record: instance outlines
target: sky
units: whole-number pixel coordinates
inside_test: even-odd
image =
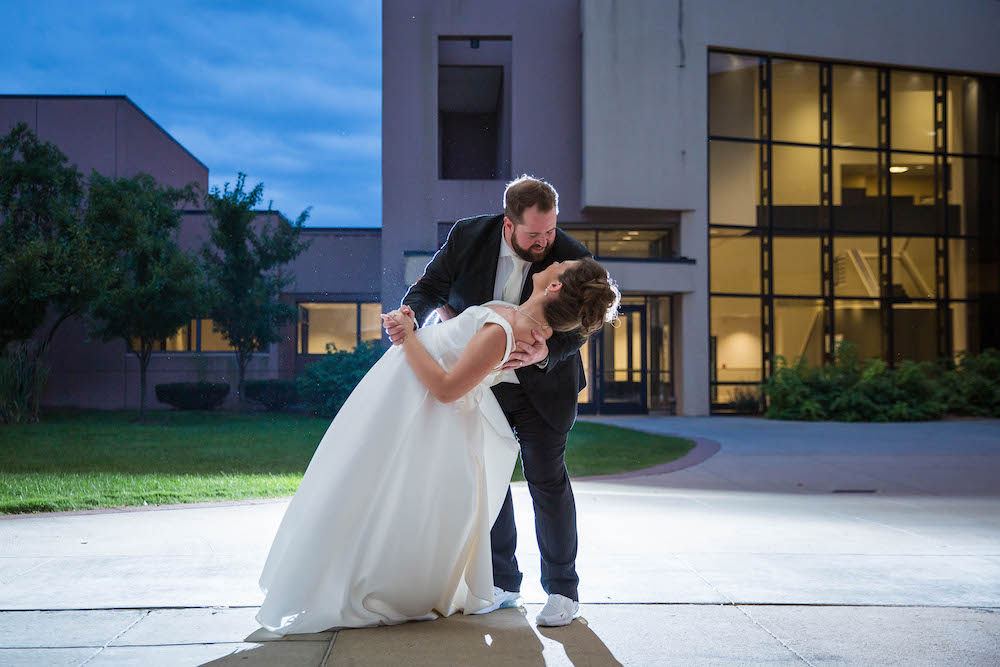
[[[306,226],[343,227],[381,227],[381,0],[274,2],[112,0],[0,0],[0,94],[103,94],[126,95],[209,168],[209,188],[235,182],[238,171],[247,174],[247,188],[264,183],[263,209],[271,199],[274,207],[293,221],[305,207],[312,207]]]

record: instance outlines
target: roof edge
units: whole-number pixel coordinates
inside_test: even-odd
[[[199,159],[132,100],[127,95],[121,94],[110,95],[66,94],[0,94],[0,99],[84,99],[125,101],[133,107],[167,137],[207,171],[210,171],[209,167]]]

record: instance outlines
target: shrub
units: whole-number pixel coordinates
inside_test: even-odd
[[[741,387],[735,387],[730,405],[735,411],[746,414],[752,414],[756,415],[763,413],[763,402],[762,397],[758,389],[750,387]]]
[[[894,371],[881,359],[870,359],[862,363],[858,359],[856,346],[846,341],[837,346],[834,364],[810,368],[804,358],[799,358],[794,366],[788,366],[783,357],[777,357],[777,370],[760,386],[769,401],[765,416],[774,419],[860,421],[902,421],[939,419],[948,407],[941,397],[941,368],[927,362],[904,361]]]
[[[937,384],[937,400],[944,405],[949,412],[966,415],[1000,417],[1000,351],[990,348],[977,355],[961,354],[956,364],[945,363],[940,365],[939,370],[940,379]]]
[[[340,351],[326,354],[322,359],[307,366],[296,382],[299,395],[309,411],[318,416],[334,417],[357,385],[365,375],[381,357],[384,351],[380,340],[363,342],[351,351]]]
[[[263,406],[269,411],[280,411],[297,402],[298,398],[296,385],[294,381],[270,379],[266,380],[245,380],[244,387],[247,398]]]
[[[230,385],[226,383],[196,382],[180,382],[174,383],[157,384],[155,388],[156,398],[161,402],[182,410],[211,410],[219,406],[224,401],[230,390]]]
[[[6,354],[0,356],[0,423],[29,423],[38,421],[40,400],[50,369],[39,356],[34,353],[33,343],[26,342],[10,343]]]

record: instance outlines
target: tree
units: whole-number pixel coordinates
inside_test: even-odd
[[[182,250],[175,240],[184,213],[175,207],[182,202],[196,202],[195,183],[180,189],[160,186],[152,176],[142,173],[130,179],[109,179],[94,171],[89,181],[88,204],[86,216],[90,227],[112,258],[108,268],[109,284],[94,300],[88,312],[90,334],[107,342],[119,338],[124,339],[140,363],[140,420],[145,419],[147,372],[154,344],[172,335],[207,306],[204,283],[197,257]]]
[[[280,327],[297,319],[297,308],[277,301],[278,294],[293,278],[281,268],[308,247],[309,243],[300,240],[300,233],[311,207],[301,213],[293,225],[279,215],[277,225],[273,229],[269,222],[273,213],[270,202],[265,213],[268,221],[257,233],[253,226],[256,215],[254,208],[262,197],[264,183],[258,183],[249,193],[244,190],[245,174],[240,172],[234,189],[230,192],[228,181],[221,192],[216,186],[206,197],[205,206],[216,223],[209,231],[211,240],[202,247],[202,254],[212,296],[211,318],[214,322],[214,329],[223,335],[235,349],[238,369],[238,397],[241,411],[245,406],[244,380],[246,368],[254,353],[269,344],[280,340]]]
[[[67,158],[54,144],[40,141],[25,123],[18,123],[0,142],[0,354],[5,354],[10,344],[17,342],[27,367],[41,370],[43,358],[59,326],[71,316],[81,314],[106,282],[104,253],[82,221],[81,206],[83,195],[82,177],[76,167],[66,165]],[[36,345],[30,340],[44,324],[49,305],[56,309],[57,316]],[[30,420],[37,421],[38,396],[29,399],[34,406]],[[43,385],[30,379],[24,385],[39,393]]]

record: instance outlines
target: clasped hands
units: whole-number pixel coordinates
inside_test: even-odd
[[[381,314],[383,326],[387,334],[394,345],[402,344],[406,337],[415,331],[415,316],[412,310],[409,306],[404,305],[400,308],[390,312]]]
[[[538,331],[532,329],[533,343],[519,340],[515,341],[516,347],[511,352],[501,370],[511,370],[538,363],[548,357],[548,350],[546,340]],[[415,315],[409,306],[403,305],[401,308],[381,315],[382,320],[386,333],[394,345],[401,345],[406,338],[414,332]]]

